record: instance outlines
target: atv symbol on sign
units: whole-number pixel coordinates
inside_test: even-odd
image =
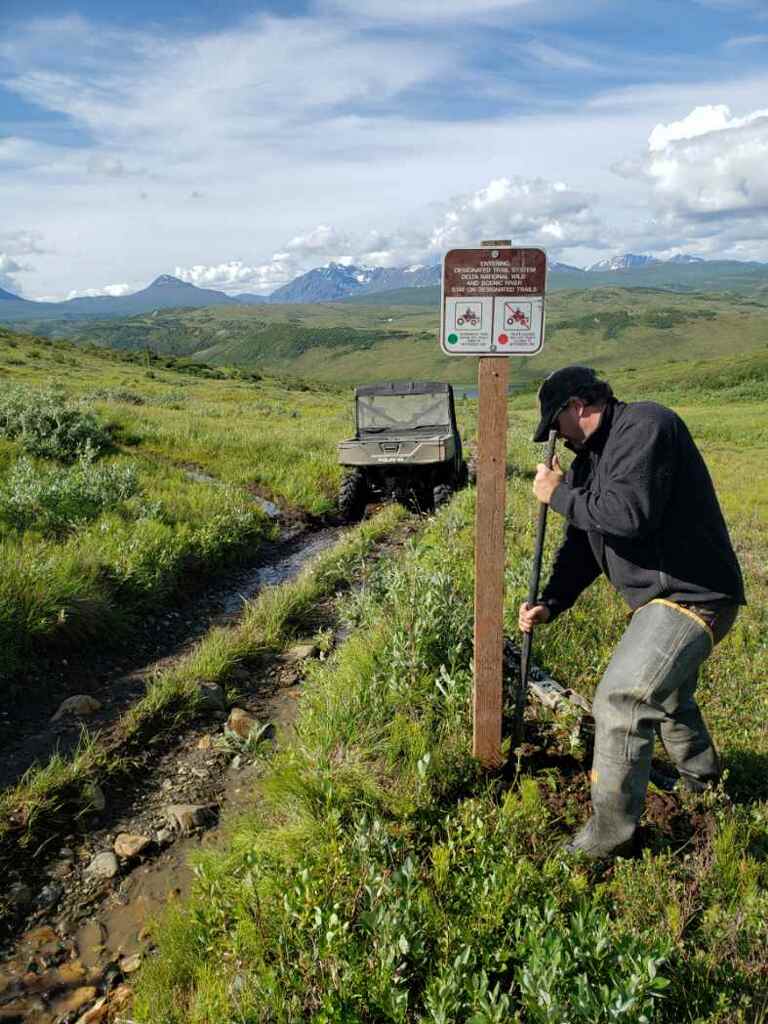
[[[455,319],[456,327],[474,330],[479,329],[482,323],[482,306],[479,304],[468,304],[460,306],[457,304],[455,308]]]
[[[513,303],[505,303],[504,312],[504,316],[505,326],[509,329],[515,331],[525,331],[530,330],[531,324],[531,303],[525,303],[519,304]]]

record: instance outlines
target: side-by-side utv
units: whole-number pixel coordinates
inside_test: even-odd
[[[355,437],[338,444],[339,463],[347,468],[339,493],[339,511],[347,522],[361,519],[368,502],[378,500],[399,500],[414,510],[429,511],[435,509],[467,482],[467,466],[463,459],[461,439],[457,429],[452,386],[443,382],[391,382],[359,386],[355,393]]]

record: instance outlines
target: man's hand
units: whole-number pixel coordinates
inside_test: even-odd
[[[553,466],[551,470],[543,463],[538,464],[535,478],[533,482],[533,492],[537,499],[542,503],[549,504],[553,493],[562,481],[564,474],[556,455],[553,460]]]
[[[522,632],[529,633],[535,625],[543,624],[548,622],[551,616],[549,608],[543,604],[529,605],[526,601],[520,605],[519,614],[519,627]]]

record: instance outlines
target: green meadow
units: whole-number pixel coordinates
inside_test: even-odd
[[[698,798],[650,792],[642,857],[603,868],[569,862],[559,848],[587,814],[588,785],[582,753],[568,724],[541,710],[527,723],[531,747],[496,776],[481,771],[470,757],[474,491],[462,492],[393,560],[370,571],[365,588],[340,600],[337,611],[353,630],[344,644],[310,671],[293,734],[283,736],[276,752],[256,754],[261,769],[250,812],[229,821],[227,846],[196,857],[197,885],[192,902],[168,911],[140,977],[134,1019],[144,1022],[441,1022],[752,1024],[768,1019],[768,651],[768,477],[766,473],[768,376],[763,361],[729,377],[726,366],[690,365],[665,381],[633,370],[616,373],[616,390],[622,398],[651,397],[673,404],[690,424],[714,476],[746,576],[750,604],[701,672],[700,697],[727,770],[721,790]],[[626,610],[607,584],[599,580],[570,613],[536,635],[535,657],[561,681],[590,696],[624,627]],[[533,426],[532,395],[518,395],[510,404],[506,585],[506,629],[514,635],[517,609],[527,590],[536,518],[528,473],[541,454],[528,440]],[[550,560],[560,531],[553,515],[547,545]],[[467,423],[474,419],[474,403],[462,402]]]
[[[71,344],[0,330],[0,675],[11,675],[32,652],[102,642],[104,636],[126,631],[148,610],[169,604],[182,586],[256,550],[276,529],[256,499],[261,496],[299,515],[322,515],[334,507],[339,475],[332,443],[350,429],[349,402],[337,392],[244,372],[190,368],[181,373],[172,361],[107,350],[86,351]]]
[[[168,310],[114,320],[39,322],[35,328],[53,337],[74,339],[136,352],[148,346],[156,353],[218,365],[237,365],[271,373],[289,374],[311,381],[352,384],[395,377],[434,378],[467,385],[476,378],[474,359],[443,357],[437,344],[438,299],[432,289],[413,289],[402,305],[353,301],[284,306],[218,307],[196,310]],[[684,362],[765,351],[768,344],[768,305],[763,299],[726,292],[680,293],[651,288],[604,287],[587,290],[555,290],[547,296],[547,342],[541,355],[513,361],[512,383],[523,384],[539,379],[549,370],[575,359],[586,360],[608,372],[630,365],[642,370]]]
[[[131,1019],[148,1024],[220,1022],[379,1022],[751,1024],[768,1021],[768,541],[768,359],[765,308],[729,297],[597,290],[575,301],[564,292],[552,297],[548,343],[541,359],[513,366],[518,391],[509,402],[506,592],[506,631],[514,636],[518,604],[526,594],[537,512],[529,477],[542,452],[530,443],[536,378],[565,361],[591,362],[607,373],[619,398],[654,398],[682,413],[708,460],[746,577],[749,605],[703,669],[699,696],[727,769],[721,790],[698,798],[650,793],[642,857],[600,868],[567,861],[559,847],[587,814],[587,765],[568,721],[532,711],[526,749],[497,774],[484,773],[470,757],[474,490],[464,490],[436,516],[419,520],[412,538],[384,559],[371,558],[373,541],[389,534],[405,514],[394,509],[351,534],[293,585],[262,594],[235,631],[212,631],[189,657],[159,677],[122,731],[141,742],[155,729],[171,730],[193,713],[199,679],[224,680],[239,661],[282,647],[313,622],[317,602],[333,600],[332,618],[349,626],[346,640],[309,667],[294,729],[243,754],[260,766],[250,810],[226,821],[226,843],[198,855],[192,899],[167,911],[139,975]],[[146,357],[147,334],[116,351],[0,331],[0,642],[5,666],[39,643],[99,642],[99,620],[127,626],[141,608],[171,601],[189,572],[213,572],[274,532],[253,495],[314,516],[332,510],[338,478],[333,446],[351,427],[349,392],[306,382],[417,376],[473,381],[475,360],[444,360],[436,352],[433,310],[376,308],[377,323],[357,304],[321,310],[331,334],[345,316],[348,331],[404,331],[406,337],[306,347],[270,360],[258,357],[233,370],[237,348],[213,370],[213,346]],[[590,696],[623,629],[626,608],[602,580],[564,617],[536,634],[535,658],[562,682]],[[25,802],[31,809],[28,849],[41,842],[35,825],[82,790],[84,780],[121,772],[120,754],[86,744],[73,761],[54,760],[2,802],[7,822]],[[254,348],[252,316],[280,325],[284,310],[242,311],[243,344]],[[231,311],[206,310],[201,335],[235,322]],[[473,435],[477,403],[458,401],[462,430]],[[551,561],[561,524],[552,515],[545,559]],[[198,314],[175,314],[183,334]],[[19,839],[0,826],[2,843]]]

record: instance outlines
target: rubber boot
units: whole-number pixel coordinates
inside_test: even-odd
[[[699,667],[713,647],[712,633],[700,619],[670,602],[655,600],[637,610],[622,638],[598,686],[592,706],[596,725],[591,791],[593,815],[566,847],[567,852],[581,852],[593,859],[620,855],[630,850],[638,822],[643,812],[656,730],[670,720],[666,707],[678,709],[684,696],[683,707],[690,709]],[[697,736],[703,753],[705,745],[711,750],[711,742],[699,714],[702,734],[692,716],[687,719],[692,733]],[[692,765],[691,757],[682,763]]]

